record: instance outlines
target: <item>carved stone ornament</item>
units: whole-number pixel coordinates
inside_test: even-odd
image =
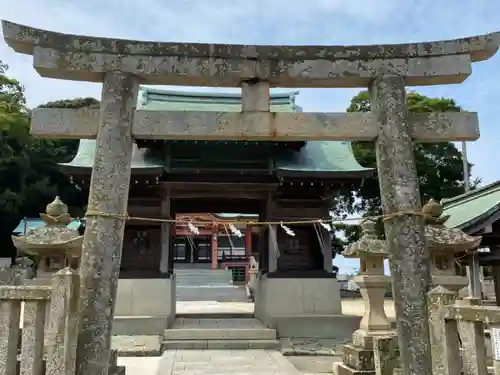
[[[442,251],[456,253],[472,250],[478,248],[482,238],[478,236],[471,236],[465,233],[461,230],[457,228],[448,228],[443,224],[449,219],[449,215],[441,216],[443,212],[443,208],[439,203],[432,199],[427,204],[423,206],[422,211],[424,215],[425,227],[425,236],[428,248],[431,252],[436,251]]]
[[[357,241],[349,245],[342,253],[343,256],[347,258],[363,258],[369,256],[378,256],[386,257],[387,253],[385,241],[378,238],[376,231],[376,225],[374,221],[366,220],[361,223],[362,233],[361,238]]]
[[[66,227],[71,221],[67,205],[62,202],[58,196],[54,201],[47,205],[45,214],[41,212],[40,216],[44,222],[44,226],[30,230],[23,236],[12,236],[12,240],[16,248],[22,253],[37,256],[44,256],[54,254],[65,254],[69,256],[79,256],[81,251],[83,236],[81,236],[77,230]]]

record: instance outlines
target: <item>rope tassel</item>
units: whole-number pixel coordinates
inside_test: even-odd
[[[229,224],[229,228],[232,234],[238,237],[239,238],[243,237],[243,235],[241,231],[233,224]]]
[[[324,220],[320,220],[318,221],[321,226],[329,232],[333,231],[332,230],[332,228],[330,224],[326,222],[322,221]]]
[[[280,224],[281,228],[285,231],[286,234],[293,237],[295,236],[295,232],[289,227],[283,224],[285,223],[281,222]]]
[[[189,222],[188,225],[189,230],[194,234],[197,235],[201,234],[200,233],[199,229],[191,222]]]

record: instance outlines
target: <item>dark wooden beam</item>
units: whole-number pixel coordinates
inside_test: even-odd
[[[500,252],[496,252],[494,251],[492,252],[477,252],[476,255],[477,255],[480,266],[487,266],[500,265]],[[472,255],[473,254],[470,254],[466,256],[462,256],[457,259],[460,263],[464,264],[468,264]]]
[[[219,191],[185,191],[173,192],[171,195],[172,198],[177,199],[192,199],[196,200],[202,197],[206,199],[226,199],[229,195],[232,199],[253,200],[258,200],[266,198],[266,192],[250,192],[234,190],[232,191],[226,191],[222,189]]]
[[[173,198],[171,201],[171,210],[172,214],[189,213],[197,213],[201,212],[214,213],[221,212],[232,213],[261,214],[264,208],[265,202],[257,200],[229,199],[209,199],[205,198],[191,199],[183,199]]]
[[[279,183],[262,183],[242,182],[238,183],[226,182],[189,182],[170,181],[161,183],[170,190],[170,197],[178,199],[197,199],[201,197],[208,199],[222,199],[230,197],[232,199],[245,199],[262,200],[266,198],[269,191],[273,191],[278,187]]]

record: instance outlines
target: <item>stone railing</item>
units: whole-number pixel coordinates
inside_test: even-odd
[[[26,280],[30,278],[31,274],[31,270],[27,269],[11,267],[7,267],[5,268],[0,268],[0,285],[19,285],[23,284]]]
[[[79,289],[79,276],[72,270],[67,268],[55,273],[51,286],[13,285],[6,285],[0,286],[0,374],[5,375],[26,374],[71,375],[75,374]]]
[[[467,298],[462,300],[457,300],[457,294],[439,286],[428,292],[429,325],[432,356],[432,375],[439,375],[500,375],[500,307],[486,305],[482,305],[480,300]],[[376,375],[402,375],[399,359],[399,349],[396,335],[373,337],[373,358]]]
[[[463,374],[474,375],[485,375],[489,373],[500,375],[500,308],[496,306],[484,306],[476,299],[455,300],[456,295],[443,287],[439,286],[429,292],[428,298],[430,336],[432,352],[433,375],[459,375]],[[492,361],[487,355],[487,338],[485,330],[487,325],[491,331]]]

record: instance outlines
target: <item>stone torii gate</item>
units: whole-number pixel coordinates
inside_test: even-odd
[[[288,140],[375,140],[383,213],[395,215],[384,222],[391,267],[402,363],[405,374],[431,375],[431,356],[425,294],[429,284],[429,259],[424,241],[422,219],[417,213],[421,206],[412,142],[472,141],[479,137],[477,114],[471,112],[410,115],[406,108],[406,86],[462,83],[471,73],[471,63],[486,60],[496,53],[500,40],[499,33],[454,40],[411,44],[360,46],[265,46],[145,42],[70,35],[41,30],[2,21],[5,42],[17,52],[32,55],[34,68],[44,77],[103,83],[100,111],[61,109],[34,109],[32,119],[32,134],[40,137],[98,139],[90,187],[87,228],[85,233],[80,271],[82,281],[81,332],[79,339],[78,367],[80,375],[106,375],[107,371],[114,300],[116,292],[130,179],[132,143],[134,139]],[[147,112],[134,110],[137,88],[140,83],[152,84],[224,87],[242,87],[242,113],[190,112]],[[270,87],[369,87],[372,113],[271,113],[269,107]]]

